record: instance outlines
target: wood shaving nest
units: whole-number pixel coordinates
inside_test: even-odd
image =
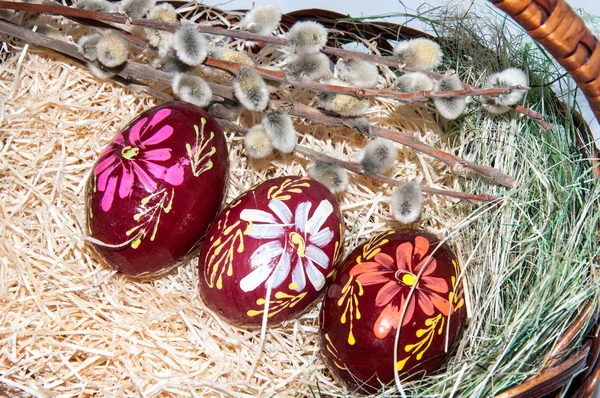
[[[308,396],[318,388],[331,394],[343,394],[347,391],[332,378],[323,363],[317,341],[319,302],[312,305],[300,317],[268,330],[263,352],[258,353],[260,330],[244,330],[229,325],[210,312],[199,299],[195,255],[163,277],[146,280],[132,279],[112,271],[83,240],[84,182],[102,150],[133,117],[159,103],[152,98],[134,93],[114,83],[95,79],[87,70],[59,56],[31,48],[17,51],[0,66],[0,231],[0,391],[9,395],[60,396],[247,396]],[[392,189],[360,176],[352,176],[347,193],[338,196],[346,222],[346,253],[379,231],[400,226],[391,219],[388,202]],[[306,175],[310,162],[297,155],[274,155],[265,160],[249,160],[243,152],[243,138],[226,131],[230,151],[231,173],[228,202],[255,184],[281,175]],[[367,117],[373,122],[412,133],[437,148],[456,153],[427,107],[396,104],[388,100],[375,103]],[[345,129],[313,125],[296,119],[301,144],[342,159],[353,159],[366,142],[361,134]],[[419,179],[431,187],[460,190],[458,182],[442,164],[407,148],[399,148],[398,164],[392,176],[401,179]],[[428,196],[421,219],[415,226],[442,236],[474,208],[441,196]],[[240,122],[248,126],[259,121],[260,114],[243,113]],[[303,102],[315,102],[308,94],[291,91],[288,98],[304,96]],[[472,248],[453,243],[460,252],[469,253]],[[252,376],[249,371],[258,354],[258,365]]]

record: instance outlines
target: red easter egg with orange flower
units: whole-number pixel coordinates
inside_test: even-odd
[[[99,157],[87,182],[86,207],[88,233],[96,250],[111,267],[126,274],[139,276],[152,274],[166,269],[183,257],[201,240],[221,207],[228,170],[228,153],[225,138],[219,126],[211,116],[199,107],[183,102],[169,102],[143,112],[117,135]]]
[[[466,313],[456,257],[449,248],[433,235],[417,230],[386,231],[356,248],[342,264],[326,294],[320,315],[320,341],[325,360],[329,368],[351,388],[368,392],[380,389],[394,380],[394,367],[398,372],[401,380],[408,380],[437,370],[447,358],[465,323]],[[394,357],[394,340],[399,327],[399,338],[396,361]]]

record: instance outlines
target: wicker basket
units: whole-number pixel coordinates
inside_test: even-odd
[[[600,120],[600,46],[596,37],[592,34],[578,14],[563,0],[488,0],[509,15],[551,54],[571,75],[585,94],[596,117]],[[572,381],[574,375],[579,374],[569,389],[568,396],[577,397],[591,397],[600,378],[600,309],[597,302],[582,303],[582,312],[562,339],[558,341],[547,356],[546,367],[536,376],[519,386],[503,392],[496,397],[540,397],[552,393],[560,395],[559,391]],[[424,33],[414,29],[389,23],[371,23],[362,25],[354,23],[330,23],[335,20],[343,19],[346,15],[324,10],[301,10],[287,14],[283,21],[290,26],[297,20],[308,19],[315,19],[329,27],[347,31],[359,31],[367,37],[381,37],[378,43],[381,48],[391,50],[388,40],[394,40],[398,34],[408,37],[431,37]],[[600,157],[600,153],[594,143],[594,137],[580,114],[570,109],[577,124],[581,139],[579,146],[596,166]],[[555,358],[564,358],[566,353],[570,351],[574,338],[581,329],[590,323],[595,325],[585,346],[560,361]],[[600,176],[598,167],[595,175]]]
[[[585,94],[597,119],[600,119],[600,46],[596,37],[592,34],[578,14],[563,0],[490,0],[494,5],[509,15],[527,31],[529,35],[541,44],[571,75]],[[563,362],[549,361],[548,367],[537,376],[521,386],[502,393],[501,397],[519,397],[540,396],[551,392],[571,379],[572,375],[585,368],[586,370],[574,381],[569,394],[574,397],[591,397],[600,377],[600,331],[598,303],[589,302],[580,316],[563,337],[552,349],[552,353],[558,355],[570,346],[574,334],[589,320],[596,325],[587,344],[579,351],[572,354]],[[588,129],[586,142],[593,142]],[[590,158],[598,158],[596,154]]]
[[[586,95],[596,116],[600,118],[600,47],[598,41],[586,27],[582,19],[562,0],[489,0],[527,30],[532,37],[544,46],[553,57],[570,73]],[[569,386],[568,396],[579,397],[591,397],[600,377],[600,315],[598,303],[594,302],[581,303],[582,311],[562,338],[558,340],[546,357],[545,368],[536,376],[519,386],[503,392],[497,397],[540,397],[549,394],[560,394],[565,386]],[[282,24],[288,28],[297,20],[310,19],[316,20],[331,28],[349,32],[358,31],[367,38],[378,38],[378,44],[381,49],[392,50],[388,40],[396,40],[399,33],[406,37],[420,37],[428,35],[417,30],[388,23],[377,22],[373,23],[337,22],[346,16],[329,11],[311,9],[298,11],[283,16]],[[590,131],[580,115],[565,106],[564,113],[571,113],[579,131],[579,145],[595,165],[600,156],[595,148],[591,150],[589,143],[594,141]],[[573,341],[583,331],[590,337],[582,347],[573,351]],[[0,381],[0,395],[6,386],[7,395],[14,391],[9,384],[4,386]],[[595,325],[589,330],[584,330],[589,325]],[[600,169],[596,168],[597,176],[600,176]],[[597,280],[597,275],[592,275],[593,280]]]

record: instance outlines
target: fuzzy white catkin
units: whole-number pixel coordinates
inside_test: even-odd
[[[173,78],[172,87],[175,94],[182,100],[193,104],[199,107],[206,107],[212,100],[212,92],[209,85],[201,78],[195,75],[187,74],[178,74]]]
[[[434,84],[431,78],[425,74],[420,72],[415,72],[413,73],[407,73],[403,75],[396,80],[396,87],[400,92],[407,93],[411,93],[424,91],[428,91],[433,90]]]
[[[167,3],[161,3],[154,6],[148,13],[147,18],[153,20],[158,20],[166,22],[177,22],[177,13],[175,9],[171,4]]]
[[[245,65],[254,66],[254,61],[245,51],[237,51],[229,48],[217,47],[209,48],[209,56],[214,59],[240,63]],[[207,76],[212,78],[215,83],[229,82],[233,79],[234,75],[224,70],[218,68],[208,67],[203,67],[203,73]]]
[[[228,48],[219,47],[209,48],[209,53],[211,57],[219,60],[223,60],[231,62],[241,63],[246,65],[253,66],[254,62],[252,58],[246,52],[242,51],[238,51]]]
[[[498,114],[504,113],[510,110],[512,105],[517,104],[522,98],[526,90],[520,90],[516,89],[507,94],[501,94],[497,96],[482,96],[481,99],[485,109],[491,113]],[[515,68],[509,68],[501,72],[497,73],[490,76],[487,81],[486,88],[505,88],[519,85],[525,87],[529,85],[528,77],[522,70]]]
[[[97,47],[98,43],[102,37],[100,34],[93,34],[89,35],[85,35],[81,37],[78,41],[77,45],[78,51],[83,57],[90,61],[94,61],[98,59]]]
[[[404,224],[414,223],[418,218],[421,212],[423,201],[423,196],[421,188],[418,183],[413,181],[414,182],[405,182],[395,189],[392,195],[390,206],[393,217],[398,221]]]
[[[116,67],[122,65],[127,60],[128,54],[128,45],[125,39],[117,33],[112,31],[107,31],[98,42],[96,47],[97,49],[97,55],[99,62],[108,67]]]
[[[352,95],[326,92],[322,92],[317,95],[320,105],[325,109],[344,117],[357,117],[363,115],[368,111],[370,103],[369,98],[360,98]]]
[[[398,42],[394,49],[393,53],[400,62],[406,64],[407,66],[425,70],[431,70],[436,68],[441,64],[443,53],[439,44],[431,40],[424,38],[418,38],[399,42]]]
[[[269,137],[274,148],[284,153],[289,153],[293,152],[297,142],[297,134],[291,116],[280,110],[271,110],[266,112],[262,120],[262,124]]]
[[[163,30],[152,28],[146,28],[144,31],[147,39],[152,46],[158,48],[159,56],[163,57],[167,55],[173,44],[173,33]],[[168,3],[161,3],[152,8],[148,13],[147,18],[153,20],[157,20],[167,22],[178,22],[177,13],[174,7]]]
[[[330,73],[330,60],[325,54],[319,53],[314,54],[296,55],[289,58],[286,67],[286,78],[290,80],[300,80],[315,81],[326,76]]]
[[[109,79],[115,76],[115,73],[101,68],[101,66],[99,66],[91,62],[87,62],[86,64],[92,74],[93,75],[97,78],[101,80]]]
[[[338,78],[349,83],[351,85],[355,87],[371,88],[377,84],[379,76],[378,68],[375,64],[358,58],[350,58],[348,59],[340,59],[336,64],[335,69],[335,73]]]
[[[114,12],[115,8],[113,4],[105,0],[79,0],[76,6],[80,9],[89,11],[102,12],[109,13]]]
[[[397,157],[397,149],[393,142],[383,138],[377,138],[369,143],[365,148],[363,148],[359,154],[359,161],[364,171],[371,174],[383,174],[393,168]]]
[[[464,111],[466,107],[466,98],[463,96],[456,96],[458,97],[440,98],[434,98],[433,101],[439,113],[444,117],[451,120],[459,117]],[[460,80],[457,75],[450,75],[442,77],[435,87],[436,91],[451,91],[460,90],[464,88]]]
[[[142,18],[155,6],[156,0],[122,0],[121,5],[123,11],[128,17],[133,18]]]
[[[248,11],[240,23],[241,28],[249,32],[261,35],[270,35],[274,30],[278,28],[282,15],[282,14],[278,6],[274,4],[264,4],[262,5],[256,5],[252,10]]]
[[[251,67],[243,67],[235,78],[233,84],[234,94],[241,104],[246,108],[253,111],[263,111],[269,103],[269,93],[265,82],[256,70]]]
[[[329,111],[344,117],[357,117],[366,113],[369,108],[370,102],[369,98],[360,98],[353,95],[330,92],[323,91],[317,94],[320,106]],[[348,83],[335,79],[328,79],[325,83],[329,85],[344,86],[348,86]]]
[[[296,54],[305,54],[318,52],[325,47],[327,40],[327,31],[323,25],[313,21],[301,21],[295,23],[288,32],[287,37],[288,43]]]
[[[331,192],[336,193],[342,192],[346,190],[348,186],[348,174],[347,170],[335,165],[323,162],[316,162],[308,171],[309,176],[320,183],[327,187]]]
[[[196,66],[202,63],[205,59],[208,53],[207,44],[206,40],[203,35],[195,29],[193,25],[183,25],[175,32],[173,40],[173,47],[178,58],[184,63],[191,66]]]
[[[257,124],[248,130],[244,138],[244,143],[246,152],[250,157],[255,158],[264,158],[272,153],[272,145],[269,137],[263,126],[261,124]]]

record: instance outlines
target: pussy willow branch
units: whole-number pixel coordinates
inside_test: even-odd
[[[297,102],[289,102],[272,100],[270,103],[272,107],[276,107],[285,111],[292,115],[302,117],[324,125],[336,127],[348,127],[356,129],[364,133],[366,129],[373,135],[388,139],[406,146],[435,158],[445,163],[455,172],[461,172],[467,170],[484,177],[500,185],[509,187],[514,185],[514,178],[496,169],[468,161],[430,146],[424,143],[411,134],[392,129],[388,129],[370,124],[363,118],[341,118],[326,114],[316,109]],[[365,122],[368,125],[364,127]]]
[[[427,98],[446,98],[459,96],[480,95],[485,95],[494,96],[504,94],[508,94],[514,89],[524,89],[519,86],[505,88],[483,89],[472,86],[470,86],[462,90],[446,91],[426,91],[411,93],[404,93],[387,89],[378,89],[358,88],[324,84],[308,81],[291,81],[286,78],[286,71],[273,70],[257,67],[255,68],[261,76],[269,80],[290,84],[316,93],[323,92],[330,92],[354,95],[360,97],[378,97],[395,99],[405,102],[427,102]],[[233,74],[238,74],[240,70],[249,65],[228,61],[220,60],[208,57],[204,63],[207,66],[213,67],[227,71]],[[151,47],[146,39],[122,30],[117,31],[127,40],[133,44],[143,48],[151,49]],[[81,23],[86,18],[67,16]],[[109,24],[102,28],[113,28]],[[108,14],[116,16],[116,20],[120,14]],[[49,7],[55,7],[52,3]],[[79,11],[73,14],[80,14]]]
[[[353,173],[367,177],[392,186],[400,186],[403,182],[383,175],[366,173],[358,163],[346,161],[330,156],[301,145],[296,145],[295,152],[315,162],[319,161],[335,165],[343,168]],[[448,190],[442,190],[425,186],[421,186],[421,190],[425,193],[433,195],[439,195],[456,198],[472,202],[485,202],[500,203],[501,200],[491,195],[481,194],[471,194]],[[240,134],[246,134],[248,129],[228,120],[222,119],[218,119],[219,124],[226,129],[234,131]]]
[[[428,98],[446,98],[459,96],[480,95],[489,95],[491,96],[510,93],[514,89],[524,89],[520,86],[517,86],[505,88],[481,89],[474,87],[461,90],[447,91],[424,91],[412,93],[404,93],[387,89],[380,89],[358,88],[325,84],[308,81],[287,80],[285,71],[265,69],[258,67],[254,67],[262,77],[270,80],[287,83],[314,92],[332,92],[353,95],[359,97],[379,97],[390,98],[406,102],[426,102]],[[211,58],[207,57],[204,65],[214,67],[227,71],[235,75],[244,67],[249,66],[245,64]]]
[[[425,144],[411,134],[371,125],[365,118],[345,118],[329,115],[317,109],[295,102],[280,101],[272,100],[269,106],[281,109],[292,115],[305,118],[319,124],[337,127],[349,127],[394,141],[435,158],[447,164],[454,172],[468,170],[501,185],[510,186],[514,185],[514,178],[494,168],[473,163]],[[0,31],[24,40],[30,44],[46,47],[80,60],[84,60],[77,50],[76,46],[65,41],[55,39],[36,33],[17,25],[0,20]],[[129,61],[121,67],[112,71],[124,78],[133,78],[137,80],[144,80],[172,84],[172,75],[155,69],[147,65]],[[230,99],[235,99],[232,88],[214,83],[209,83],[214,95]]]
[[[123,15],[114,13],[104,13],[77,9],[56,4],[37,4],[0,1],[0,8],[52,14],[85,19],[148,27],[161,29],[174,32],[182,25],[177,22],[172,23],[142,18],[129,18]],[[200,32],[274,44],[283,45],[287,44],[286,38],[259,35],[239,30],[233,30],[199,23],[195,27]],[[389,67],[401,67],[395,57],[374,55],[331,47],[324,47],[323,52],[330,55],[348,58],[358,58]],[[537,122],[546,130],[551,130],[551,125],[544,121],[542,114],[515,104],[512,108]],[[465,84],[465,91],[471,90],[471,93],[465,92],[458,95],[481,95],[473,93],[480,88]],[[426,72],[429,76],[440,79],[443,75],[433,72]],[[411,72],[420,71],[417,69],[405,66],[401,69]]]
[[[371,174],[364,172],[359,164],[352,162],[344,161],[324,154],[306,147],[296,147],[296,152],[314,161],[319,161],[337,165],[357,174],[369,177],[392,186],[400,186],[402,181],[381,175],[375,174]],[[471,194],[447,190],[442,190],[425,186],[421,186],[421,190],[425,193],[435,195],[441,195],[456,198],[473,202],[485,202],[500,203],[501,200],[491,195],[479,194]]]
[[[77,51],[75,45],[59,40],[53,39],[0,19],[0,30],[33,44],[49,48],[69,57],[84,63],[86,62]],[[354,173],[366,176],[393,186],[397,186],[402,183],[392,178],[379,175],[365,173],[359,164],[345,161],[325,155],[308,148],[298,145],[296,148],[296,152],[314,161],[322,161],[340,166]],[[157,82],[170,83],[172,78],[170,74],[155,70],[145,65],[132,62],[128,62],[124,67],[118,70],[117,74],[124,79],[121,83],[127,84],[127,80],[134,76],[138,78]],[[447,190],[443,190],[427,187],[421,187],[424,193],[447,196],[474,202],[498,202],[499,199],[491,195],[471,194]],[[132,89],[142,91],[166,101],[174,99],[171,96],[151,87],[138,84],[128,84]],[[219,123],[225,128],[243,134],[249,129],[240,126],[228,120],[219,119]],[[213,85],[213,93],[229,98],[233,98],[229,87],[218,85]],[[304,108],[295,104],[290,105],[300,110],[296,113],[307,115],[315,110],[309,107]],[[289,109],[289,103],[278,101],[274,106]],[[335,118],[331,118],[330,123],[338,123]]]

